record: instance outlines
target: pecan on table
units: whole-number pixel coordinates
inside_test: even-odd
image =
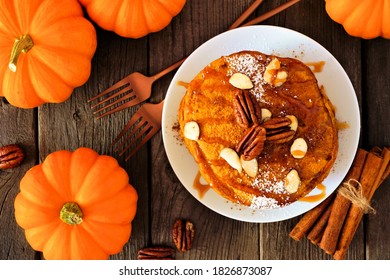
[[[172,230],[172,237],[175,245],[178,250],[178,251],[183,252],[187,251],[191,249],[194,237],[194,232],[195,234],[193,223],[187,220],[184,220],[178,219],[174,222]]]
[[[0,148],[0,169],[8,169],[13,168],[19,166],[25,157],[25,155],[23,149],[19,146],[15,144],[9,144],[11,145],[7,145]]]
[[[238,144],[236,148],[238,153],[243,155],[244,160],[248,161],[257,157],[260,155],[263,149],[266,138],[266,129],[258,124],[256,124],[249,128],[246,132]]]
[[[295,134],[295,130],[292,130],[290,126],[292,122],[290,118],[286,117],[276,117],[268,120],[263,123],[262,125],[266,130],[266,139],[267,141],[271,141],[277,143],[284,143],[289,141],[293,138]]]
[[[255,97],[255,96],[247,91],[241,90],[235,94],[234,98],[233,103],[236,119],[239,125],[247,128],[253,124],[257,124],[260,122],[262,115],[260,106]]]
[[[160,246],[155,246],[157,247],[152,247],[140,249],[138,252],[138,257],[137,255],[138,260],[173,260],[174,258],[175,251],[174,249],[170,247]]]

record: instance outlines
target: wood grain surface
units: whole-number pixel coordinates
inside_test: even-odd
[[[134,71],[146,74],[154,74],[189,54],[204,42],[227,29],[242,12],[251,4],[252,0],[188,0],[182,12],[163,30],[140,39],[126,39],[97,27],[98,47],[92,62],[92,70],[90,78],[84,86],[76,89],[70,99],[60,104],[47,104],[31,110],[18,109],[8,104],[4,98],[0,100],[0,146],[17,142],[25,149],[27,157],[21,166],[10,170],[0,171],[0,259],[42,259],[41,253],[34,251],[26,241],[22,230],[15,222],[13,205],[15,196],[19,191],[19,181],[28,169],[43,160],[49,153],[62,149],[73,150],[83,146],[90,147],[100,153],[114,156],[126,170],[139,196],[137,215],[133,223],[132,237],[120,253],[110,257],[114,259],[136,259],[138,250],[146,246],[157,245],[174,246],[171,237],[171,227],[176,218],[190,219],[195,225],[195,240],[191,251],[176,254],[176,259],[332,259],[307,239],[297,242],[287,236],[300,217],[293,218],[282,222],[259,224],[236,221],[217,214],[200,203],[184,188],[174,173],[166,156],[160,132],[127,162],[110,148],[111,143],[134,113],[138,106],[114,114],[99,120],[94,118],[87,100]],[[349,36],[340,25],[332,21],[326,14],[324,0],[303,0],[294,6],[262,23],[290,28],[311,37],[331,52],[345,69],[355,89],[360,106],[362,122],[360,147],[367,149],[376,146],[390,146],[390,41],[382,38],[364,40]],[[390,259],[390,246],[388,214],[390,210],[390,181],[386,180],[374,197],[373,206],[377,211],[376,215],[365,216],[348,251],[347,259]],[[158,102],[163,99],[174,73],[170,73],[153,84],[153,94],[149,101]],[[265,0],[252,16],[260,15],[285,2],[281,0]]]

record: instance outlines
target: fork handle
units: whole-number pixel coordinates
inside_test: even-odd
[[[180,67],[180,65],[189,57],[187,56],[186,56],[179,61],[170,66],[158,73],[150,77],[154,80],[152,81],[155,81],[167,74]]]

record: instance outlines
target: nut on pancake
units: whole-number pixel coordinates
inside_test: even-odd
[[[322,92],[311,69],[299,60],[268,55],[255,51],[243,51],[216,59],[205,67],[189,84],[186,93],[181,102],[178,114],[181,134],[186,146],[198,164],[200,173],[215,191],[228,200],[255,208],[271,208],[280,207],[291,203],[306,195],[326,178],[334,164],[338,149],[338,142],[336,122],[332,104]],[[197,138],[186,137],[184,128],[188,122],[195,127]]]

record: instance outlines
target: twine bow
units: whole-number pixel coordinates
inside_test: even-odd
[[[348,182],[344,182],[340,188],[339,187],[338,193],[346,198],[352,202],[350,203],[352,203],[360,208],[364,214],[375,214],[376,210],[371,206],[369,201],[364,197],[362,190],[362,186],[360,182],[354,179],[349,179]]]

